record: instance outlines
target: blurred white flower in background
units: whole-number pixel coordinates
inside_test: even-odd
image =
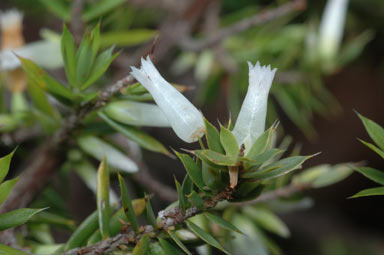
[[[268,95],[271,87],[274,76],[277,70],[275,67],[272,71],[270,66],[261,66],[258,61],[254,67],[250,62],[248,62],[249,68],[249,84],[247,93],[241,107],[233,132],[239,145],[244,144],[246,149],[250,147],[260,135],[264,132],[266,119]]]
[[[324,12],[321,21],[318,42],[318,48],[320,56],[323,60],[328,61],[333,60],[336,56],[338,52],[343,35],[344,28],[348,4],[348,0],[328,0],[326,4]]]
[[[148,56],[146,60],[142,58],[140,70],[134,67],[131,67],[132,71],[131,73],[149,92],[156,103],[164,113],[174,131],[179,138],[188,143],[191,143],[196,141],[205,134],[205,126],[201,112],[186,98],[173,86],[164,79],[153,64]]]

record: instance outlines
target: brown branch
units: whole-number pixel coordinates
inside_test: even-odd
[[[264,24],[268,22],[291,13],[294,11],[305,9],[306,5],[306,0],[294,0],[294,1],[286,3],[274,9],[264,11],[253,16],[242,20],[232,25],[222,29],[212,34],[208,37],[204,39],[199,40],[195,40],[190,38],[185,38],[180,41],[180,46],[184,49],[192,51],[199,51],[213,46],[227,38],[235,34],[242,32],[251,28],[258,25]]]
[[[80,43],[84,28],[84,24],[83,24],[81,15],[83,10],[84,1],[82,0],[74,0],[71,11],[71,19],[70,26],[72,33],[73,33],[76,44],[80,44]]]
[[[33,199],[36,194],[47,182],[51,176],[57,169],[57,167],[64,158],[65,153],[60,153],[73,132],[79,125],[82,120],[91,112],[102,106],[113,96],[128,84],[133,83],[133,77],[128,75],[107,88],[99,94],[99,96],[97,100],[89,102],[82,107],[75,113],[69,116],[60,129],[49,139],[35,150],[27,161],[29,163],[23,171],[20,179],[15,185],[6,201],[0,206],[0,213],[2,213],[25,206]]]
[[[124,245],[136,244],[139,241],[143,234],[147,234],[150,236],[154,236],[158,235],[162,231],[172,230],[172,226],[173,227],[182,223],[189,218],[201,213],[196,207],[192,207],[188,209],[183,213],[181,209],[177,206],[172,208],[164,210],[159,212],[159,216],[160,220],[156,229],[149,225],[141,227],[141,231],[138,235],[135,232],[131,231],[127,233],[121,233],[111,238],[106,239],[90,246],[79,248],[74,249],[67,252],[62,253],[62,255],[78,255],[105,254],[113,251]],[[210,209],[215,207],[219,201],[228,200],[231,198],[231,195],[234,190],[227,188],[227,189],[204,201],[206,209]]]

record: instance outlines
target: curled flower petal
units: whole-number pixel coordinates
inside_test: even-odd
[[[197,141],[199,137],[203,136],[205,132],[205,127],[202,115],[200,111],[186,98],[175,88],[162,77],[151,61],[149,57],[146,60],[142,58],[140,70],[134,67],[133,66],[131,74],[147,89],[154,99],[156,103],[164,113],[174,131],[179,138],[186,142],[191,143]]]
[[[272,81],[277,70],[276,68],[271,70],[271,66],[261,66],[258,61],[254,67],[250,62],[248,62],[249,68],[249,86],[234,128],[233,133],[239,145],[244,144],[245,148],[249,148],[257,138],[264,132],[266,116],[268,95],[272,84]]]

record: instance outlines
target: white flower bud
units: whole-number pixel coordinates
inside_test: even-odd
[[[320,26],[319,39],[319,51],[320,55],[323,59],[328,61],[335,57],[339,48],[343,33],[348,2],[348,0],[328,0],[323,14]]]
[[[162,77],[151,61],[149,57],[146,60],[142,59],[141,63],[142,65],[140,69],[133,67],[131,74],[147,89],[154,99],[156,103],[164,113],[174,131],[179,138],[186,142],[191,143],[197,141],[199,137],[203,136],[205,132],[205,126],[201,112],[186,98],[175,88]]]
[[[269,91],[271,87],[274,76],[277,70],[276,68],[272,70],[270,66],[261,66],[258,61],[254,67],[250,62],[248,62],[249,68],[249,86],[234,128],[233,133],[239,145],[244,144],[246,149],[250,147],[260,135],[264,132],[267,108],[267,103]]]

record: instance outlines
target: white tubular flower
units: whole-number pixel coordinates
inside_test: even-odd
[[[323,14],[320,26],[319,41],[319,51],[320,55],[323,59],[328,60],[332,59],[336,54],[339,48],[342,39],[345,21],[345,18],[348,4],[348,0],[328,0]]]
[[[276,68],[272,70],[270,66],[261,66],[258,61],[254,67],[250,62],[248,62],[249,68],[249,86],[234,128],[233,133],[236,138],[239,145],[244,144],[246,149],[250,147],[260,135],[264,132],[267,108],[267,103],[269,91],[271,87],[274,76],[277,70]]]
[[[146,60],[142,59],[141,63],[142,65],[140,69],[133,67],[131,74],[147,89],[154,99],[156,103],[164,113],[174,131],[179,138],[188,143],[191,143],[197,141],[199,137],[203,136],[205,132],[205,127],[202,115],[200,111],[186,98],[175,88],[162,77],[151,61],[149,57]]]

